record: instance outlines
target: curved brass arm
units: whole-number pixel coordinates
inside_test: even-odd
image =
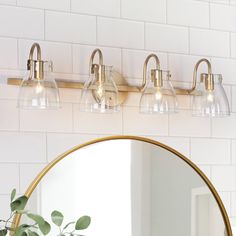
[[[205,58],[201,59],[196,63],[194,70],[193,77],[193,82],[192,87],[190,92],[194,91],[196,89],[197,77],[197,72],[200,64],[204,62],[207,64],[208,70],[208,75],[211,75],[212,73],[212,67],[210,61]]]
[[[33,77],[38,79],[42,79],[43,77],[43,62],[41,58],[41,49],[39,44],[38,43],[34,43],[30,49],[29,58],[27,62],[27,70],[31,71],[30,72],[29,79],[31,79]],[[37,60],[35,62],[33,58],[35,49],[36,49],[37,56]]]
[[[99,65],[103,65],[103,56],[101,50],[97,48],[97,49],[94,50],[91,55],[90,59],[89,70],[89,74],[93,74],[94,72],[93,64],[94,58],[97,52],[99,55]]]
[[[151,58],[155,58],[154,59],[156,63],[156,69],[160,70],[160,61],[158,57],[156,57],[158,56],[154,54],[150,54],[146,59],[144,63],[143,70],[143,82],[141,87],[140,88],[141,92],[144,89],[147,83],[147,69],[148,63]]]

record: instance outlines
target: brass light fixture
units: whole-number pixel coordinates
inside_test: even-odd
[[[193,89],[195,89],[195,87],[200,94],[197,96],[195,93],[193,100],[192,108],[194,116],[202,116],[215,117],[230,116],[230,108],[228,100],[224,89],[222,85],[222,74],[212,74],[212,68],[210,62],[206,59],[201,59],[196,63],[194,70],[194,75],[193,82],[194,80]],[[208,73],[202,73],[200,76],[200,82],[197,87],[196,84],[197,72],[199,65],[204,62],[207,64],[208,69]]]
[[[150,114],[163,114],[174,113],[176,112],[177,102],[175,92],[171,83],[169,79],[170,75],[169,71],[164,71],[160,69],[160,62],[158,57],[154,54],[150,54],[146,59],[144,63],[143,70],[143,83],[141,88],[142,94],[140,101],[140,112]],[[151,69],[150,78],[151,79],[147,80],[147,70],[148,62],[152,57],[155,61],[156,65],[156,69]]]
[[[51,74],[52,70],[52,62],[44,61],[41,58],[41,49],[38,43],[34,43],[31,48],[27,64],[27,68],[28,72],[26,77],[21,81],[20,88],[18,98],[18,107],[24,109],[56,109],[60,107],[59,91],[58,90],[57,85]],[[35,60],[33,59],[35,48],[37,52],[37,59]]]
[[[55,81],[52,77],[48,77],[51,71],[51,63],[41,60],[41,50],[39,44],[35,43],[31,49],[27,67],[29,74],[26,79],[12,78],[8,78],[8,84],[13,85],[20,85],[20,90],[18,104],[19,108],[38,108],[42,109],[59,107],[59,97],[58,88],[82,89],[82,93],[80,101],[80,110],[88,112],[109,113],[117,112],[127,96],[128,92],[137,92],[142,94],[140,101],[140,112],[150,114],[168,114],[177,112],[177,104],[176,95],[193,95],[192,112],[194,116],[220,117],[230,115],[229,103],[224,89],[222,85],[222,75],[212,73],[212,67],[210,61],[204,58],[198,61],[195,66],[193,74],[192,87],[188,89],[176,87],[173,87],[170,81],[170,72],[161,70],[159,58],[155,54],[151,54],[146,58],[143,68],[143,84],[139,87],[133,86],[129,86],[123,77],[115,75],[114,71],[111,66],[107,66],[103,64],[103,56],[100,49],[95,49],[92,53],[90,58],[89,73],[89,79],[84,83],[76,81],[60,80]],[[200,75],[200,82],[197,84],[197,74],[200,63],[206,63],[209,71]],[[150,59],[154,59],[156,66],[152,68],[150,73],[147,73],[148,64]],[[37,50],[37,58],[35,61],[33,58],[35,47]],[[94,63],[95,55],[98,55],[98,63]]]
[[[120,107],[118,100],[118,90],[113,78],[112,66],[107,66],[103,64],[103,57],[102,53],[100,49],[95,49],[92,53],[90,58],[89,73],[89,79],[85,83],[82,91],[80,103],[80,110],[83,111],[88,112],[107,113],[111,113],[119,111]],[[99,57],[99,62],[94,64],[94,59],[97,53]]]

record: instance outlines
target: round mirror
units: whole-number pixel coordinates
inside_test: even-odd
[[[64,213],[65,218],[68,222],[82,215],[89,215],[92,219],[90,227],[82,233],[87,236],[119,236],[123,235],[128,236],[232,236],[229,220],[222,202],[213,186],[204,174],[188,159],[173,149],[155,141],[138,137],[118,136],[95,140],[75,148],[63,154],[47,166],[32,183],[25,195],[29,197],[28,209],[49,219],[52,210],[58,210]],[[52,229],[52,235],[58,235],[57,229]]]

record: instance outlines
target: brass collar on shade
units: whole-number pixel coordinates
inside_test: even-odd
[[[52,67],[51,63],[41,60],[41,50],[39,44],[35,43],[31,48],[27,67],[29,74],[26,79],[8,78],[8,84],[15,85],[20,85],[20,90],[18,104],[19,108],[34,108],[47,109],[59,107],[59,93],[57,87],[61,88],[82,89],[82,93],[80,103],[80,110],[88,112],[109,113],[120,111],[120,106],[126,99],[129,92],[135,92],[142,93],[140,101],[140,112],[151,114],[168,114],[177,112],[177,102],[176,95],[193,95],[193,100],[192,107],[193,115],[200,116],[217,117],[230,115],[229,103],[224,89],[222,85],[222,76],[218,74],[213,74],[211,64],[208,60],[204,58],[198,61],[194,68],[191,88],[173,87],[170,78],[171,76],[169,71],[161,70],[160,61],[157,55],[153,54],[148,55],[144,62],[143,71],[143,80],[141,86],[130,86],[121,74],[116,71],[110,66],[104,65],[102,51],[96,48],[91,54],[89,66],[89,78],[83,83],[77,81],[59,80],[55,80],[49,75]],[[201,63],[207,64],[207,73],[202,73],[198,83],[198,69]],[[155,67],[148,72],[148,64],[152,58],[155,63]],[[37,59],[33,59],[34,51],[37,50]],[[95,63],[95,56],[98,56],[98,62]]]

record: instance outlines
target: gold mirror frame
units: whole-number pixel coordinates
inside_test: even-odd
[[[87,146],[105,141],[115,140],[128,139],[132,140],[141,141],[161,147],[177,156],[190,166],[194,170],[195,170],[209,188],[215,199],[219,207],[225,224],[227,235],[228,236],[233,236],[230,221],[227,213],[223,203],[218,193],[213,185],[206,175],[190,160],[182,154],[170,147],[157,141],[152,140],[147,138],[135,136],[124,136],[121,135],[117,136],[112,136],[101,138],[96,139],[77,146],[65,152],[59,156],[51,162],[41,171],[30,185],[24,195],[29,198],[35,189],[42,179],[55,165],[66,157],[70,154],[82,148]],[[20,222],[21,216],[19,213],[15,218],[13,222],[13,226],[18,227],[18,226]]]

